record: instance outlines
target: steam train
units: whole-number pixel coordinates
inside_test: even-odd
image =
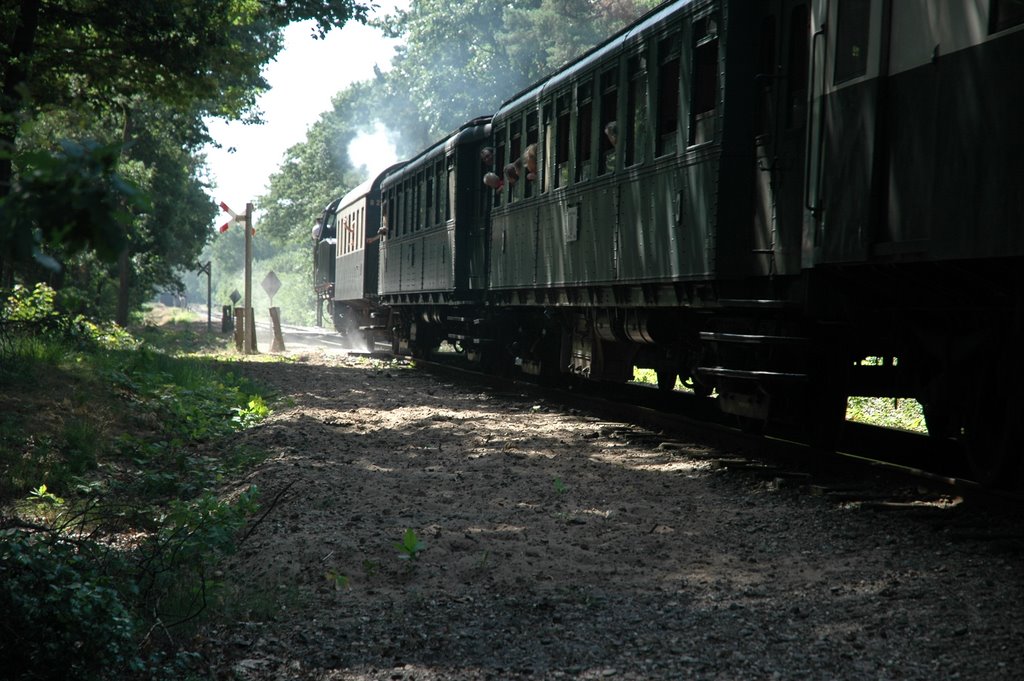
[[[557,72],[505,101],[492,116],[474,119],[406,162],[390,168],[327,210],[323,218],[353,224],[359,238],[335,245],[333,270],[317,264],[320,285],[334,284],[330,296],[339,329],[355,318],[361,333],[385,333],[397,352],[425,355],[445,341],[488,370],[615,383],[631,379],[634,367],[654,368],[660,388],[671,389],[680,380],[749,426],[787,423],[817,442],[833,440],[843,421],[848,395],[906,397],[921,401],[930,435],[959,440],[977,478],[989,483],[1009,483],[1022,469],[1024,302],[1024,4],[1015,0],[736,0],[687,0],[665,4]]]

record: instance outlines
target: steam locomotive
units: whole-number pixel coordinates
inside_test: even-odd
[[[660,388],[671,389],[678,379],[748,425],[790,424],[815,441],[831,441],[842,425],[848,395],[906,397],[921,401],[930,435],[959,440],[977,477],[989,483],[1010,482],[1022,467],[1024,305],[1024,2],[997,0],[964,3],[935,0],[686,0],[665,4],[552,75],[505,101],[492,116],[473,119],[417,156],[382,173],[333,207],[335,217],[348,205],[364,204],[366,217],[354,223],[360,239],[336,248],[330,295],[340,328],[354,316],[360,333],[385,333],[396,351],[423,356],[445,341],[488,370],[612,382],[631,380],[634,366],[654,368]]]

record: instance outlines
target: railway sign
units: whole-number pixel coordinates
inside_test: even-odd
[[[271,307],[273,307],[273,298],[280,288],[281,282],[273,270],[271,270],[261,282],[261,286],[268,295],[271,303]]]
[[[239,300],[240,300],[242,296],[237,290],[233,290],[229,296],[233,304],[237,304]]]
[[[219,227],[219,232],[222,233],[226,232],[231,224],[236,222],[239,223],[243,223],[247,220],[245,215],[239,215],[229,208],[226,203],[222,201],[219,205],[222,211],[228,213],[231,219],[226,222]]]

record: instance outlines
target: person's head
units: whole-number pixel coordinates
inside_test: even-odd
[[[487,186],[495,190],[500,190],[504,184],[497,174],[488,171],[483,178],[483,183]]]
[[[504,171],[505,176],[507,180],[510,184],[514,184],[519,178],[519,170],[516,163],[510,163],[505,166]]]
[[[480,157],[482,165],[486,166],[490,166],[493,164],[494,156],[494,148],[487,146],[482,149],[480,153]]]
[[[604,127],[604,132],[610,141],[613,146],[617,145],[617,121],[611,121]]]
[[[527,179],[531,180],[535,179],[537,168],[537,145],[535,143],[527,146],[523,153],[522,160],[527,170]]]

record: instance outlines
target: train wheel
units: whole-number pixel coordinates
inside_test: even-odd
[[[963,441],[968,465],[975,480],[985,485],[1003,489],[1015,488],[1019,485],[1024,431],[1020,418],[1024,404],[1024,399],[1008,386],[993,377],[988,388],[967,406],[963,432]]]
[[[674,390],[677,379],[678,373],[675,368],[661,368],[656,371],[658,389],[663,392],[670,392]]]
[[[838,444],[846,418],[847,402],[848,368],[839,358],[838,354],[823,354],[814,365],[815,370],[812,374],[804,408],[805,413],[803,421],[809,444],[813,447],[830,450],[835,449]]]
[[[695,378],[692,377],[683,383],[683,385],[699,397],[709,397],[713,391],[712,387],[700,382]]]

